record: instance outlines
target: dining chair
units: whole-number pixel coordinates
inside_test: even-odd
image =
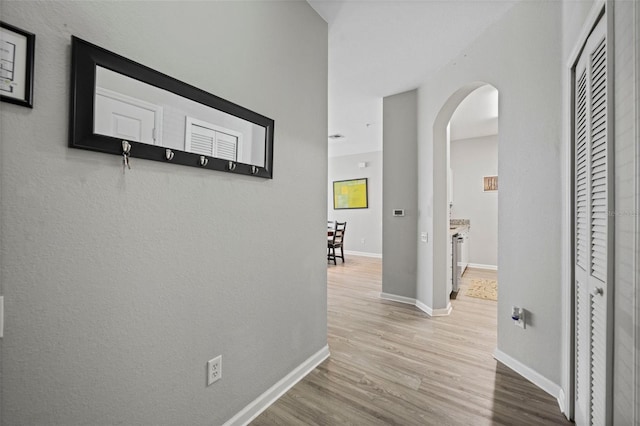
[[[346,228],[346,222],[340,222],[336,221],[334,231],[332,237],[328,241],[328,256],[327,254],[328,262],[333,261],[334,265],[338,265],[337,264],[336,258],[341,258],[343,263],[345,261],[344,257],[343,246],[344,236]],[[338,257],[336,254],[336,249],[340,248],[340,254]]]

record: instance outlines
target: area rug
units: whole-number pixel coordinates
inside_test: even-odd
[[[464,295],[471,297],[484,299],[497,301],[497,280],[488,280],[484,279],[476,280],[474,279],[466,290]]]

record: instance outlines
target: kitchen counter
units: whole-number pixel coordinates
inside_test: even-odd
[[[468,219],[451,219],[450,221],[449,234],[450,237],[455,235],[456,234],[464,232],[469,230],[470,226],[470,220]]]
[[[453,236],[459,233],[461,233],[469,230],[470,226],[468,225],[456,225],[455,227],[451,227],[450,225],[449,232],[449,236]]]

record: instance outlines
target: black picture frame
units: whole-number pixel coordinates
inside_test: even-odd
[[[173,93],[185,98],[234,116],[265,128],[264,165],[259,166],[211,157],[206,157],[206,161],[202,161],[202,155],[185,151],[172,150],[171,159],[167,159],[167,148],[134,141],[127,141],[130,145],[130,156],[134,157],[238,174],[250,175],[269,179],[273,179],[273,156],[274,120],[181,81],[141,64],[74,36],[72,36],[71,96],[70,101],[70,138],[69,145],[74,148],[86,149],[123,156],[123,139],[94,133],[94,122],[96,71],[98,66]]]
[[[0,101],[31,108],[33,107],[34,69],[35,45],[35,34],[26,31],[2,21],[0,21],[0,29],[4,34],[1,39],[0,51],[2,49],[2,67],[0,77]],[[14,95],[14,90],[19,95]]]

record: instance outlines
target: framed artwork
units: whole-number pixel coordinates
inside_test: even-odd
[[[333,181],[333,190],[334,210],[341,209],[357,209],[368,208],[368,178],[362,178],[360,179],[356,179],[337,181]]]
[[[483,192],[487,192],[498,191],[498,176],[484,176],[483,179]]]
[[[0,100],[3,101],[31,108],[33,107],[33,85],[34,65],[35,35],[3,22],[0,22]]]

